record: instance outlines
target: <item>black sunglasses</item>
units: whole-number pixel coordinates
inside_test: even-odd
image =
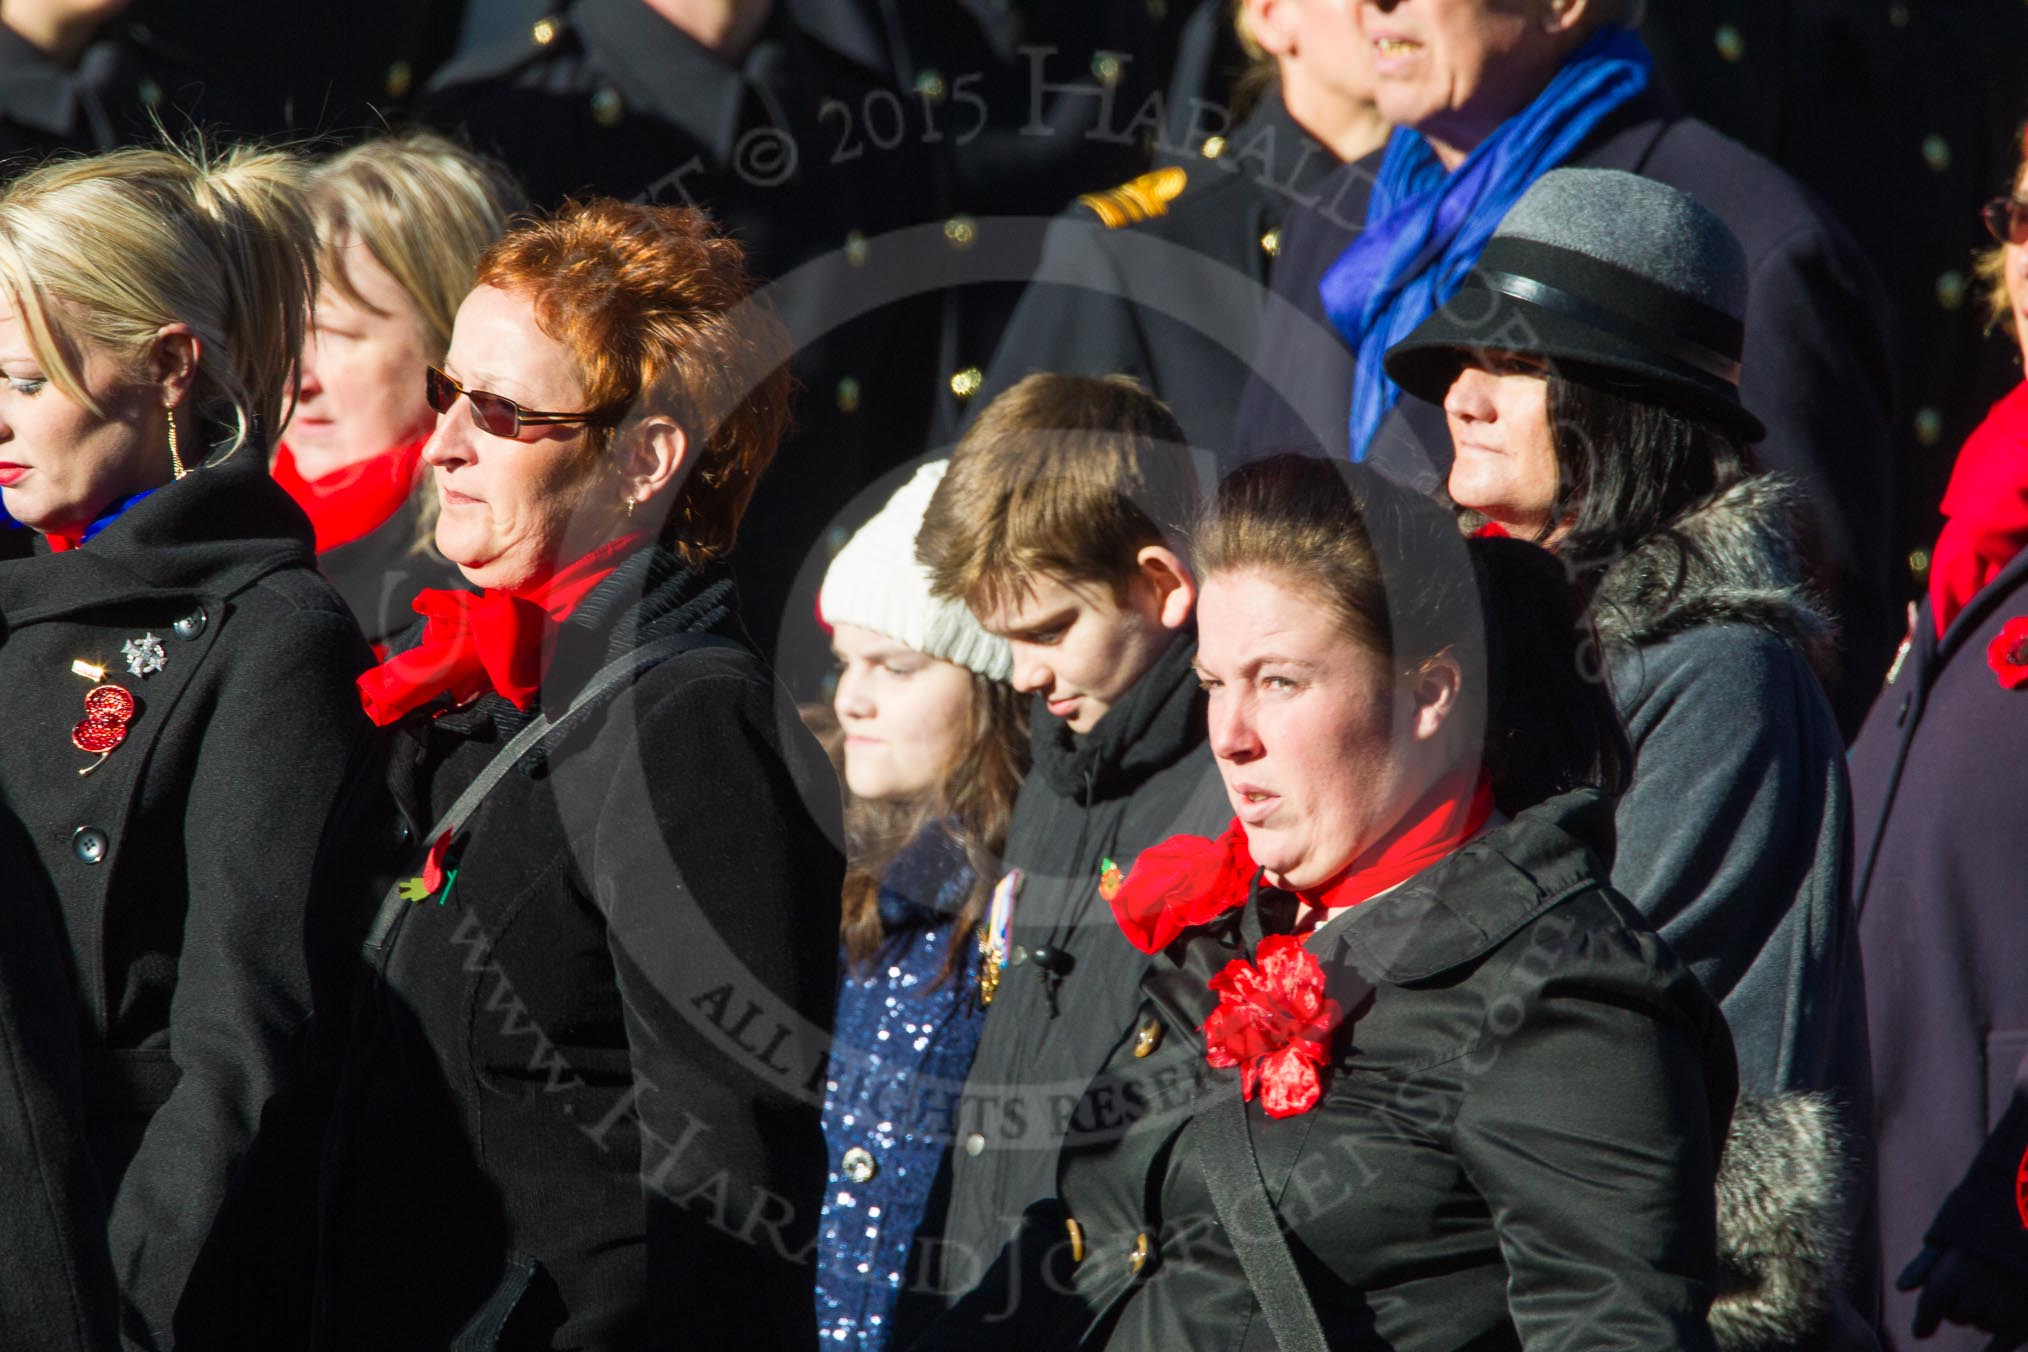
[[[523,426],[585,424],[603,421],[610,417],[609,413],[597,411],[578,413],[541,412],[523,409],[511,399],[485,391],[467,389],[437,367],[426,367],[426,399],[430,409],[439,414],[448,413],[460,395],[467,399],[474,424],[490,434],[513,439]]]
[[[1987,202],[1981,209],[1982,220],[1989,232],[1998,243],[2017,245],[2028,244],[2028,202],[2014,197],[2000,197]]]

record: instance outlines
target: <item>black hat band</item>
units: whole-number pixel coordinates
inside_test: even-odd
[[[1628,316],[1601,308],[1579,297],[1535,279],[1482,267],[1473,271],[1469,278],[1486,288],[1509,297],[1576,320],[1598,330],[1657,352],[1736,388],[1740,382],[1742,367],[1738,359]]]

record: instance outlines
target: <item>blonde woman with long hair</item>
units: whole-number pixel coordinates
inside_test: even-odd
[[[0,499],[17,529],[0,532],[0,688],[8,695],[9,731],[0,741],[0,797],[21,828],[0,869],[10,903],[54,916],[67,954],[76,1039],[56,1053],[58,1077],[77,1086],[129,1346],[285,1346],[308,1301],[289,1241],[308,1232],[317,1076],[308,1071],[311,1009],[347,968],[344,924],[311,904],[312,880],[370,860],[359,848],[321,850],[345,790],[370,764],[370,736],[351,684],[371,655],[338,595],[315,574],[309,525],[268,475],[265,437],[285,419],[310,296],[315,239],[293,157],[249,148],[214,157],[168,149],[136,149],[45,165],[0,194]]]
[[[417,619],[410,603],[419,590],[455,583],[455,568],[431,546],[436,496],[426,486],[420,451],[436,421],[425,392],[424,370],[444,360],[458,306],[470,291],[476,262],[522,206],[519,188],[504,169],[437,133],[414,130],[369,139],[339,152],[309,170],[309,205],[318,233],[318,287],[304,347],[296,407],[274,455],[274,476],[312,519],[320,567],[352,608],[369,640],[380,645]]]

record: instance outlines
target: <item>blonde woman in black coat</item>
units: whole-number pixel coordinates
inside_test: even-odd
[[[17,179],[0,199],[0,501],[15,524],[0,571],[0,686],[9,700],[9,730],[0,741],[0,796],[21,822],[31,884],[55,900],[75,991],[83,1109],[131,1346],[218,1346],[285,1338],[306,1293],[290,1243],[305,1233],[312,1178],[302,1167],[314,1080],[302,1057],[312,1013],[347,951],[338,919],[308,901],[346,784],[365,778],[372,742],[349,685],[370,657],[349,614],[313,569],[307,521],[267,476],[262,432],[283,419],[309,296],[313,240],[292,159],[270,152],[239,151],[213,162],[148,148],[50,165]]]

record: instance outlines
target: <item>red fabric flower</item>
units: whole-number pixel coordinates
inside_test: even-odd
[[[2003,688],[2010,690],[2019,689],[2028,684],[2028,616],[2018,616],[2007,621],[1987,648],[1987,660]]]
[[[1203,1024],[1208,1063],[1215,1068],[1240,1067],[1243,1099],[1250,1102],[1259,1087],[1265,1112],[1276,1119],[1302,1113],[1313,1107],[1322,1093],[1317,1069],[1329,1060],[1328,1042],[1342,1015],[1338,1002],[1324,996],[1325,981],[1319,961],[1292,935],[1272,935],[1261,942],[1254,963],[1235,958],[1209,984],[1221,1002]]]
[[[1192,835],[1178,835],[1141,851],[1126,878],[1108,899],[1117,922],[1128,941],[1145,954],[1160,951],[1187,928],[1207,922],[1246,902],[1257,867],[1248,852],[1244,827],[1236,819],[1215,841]]]

